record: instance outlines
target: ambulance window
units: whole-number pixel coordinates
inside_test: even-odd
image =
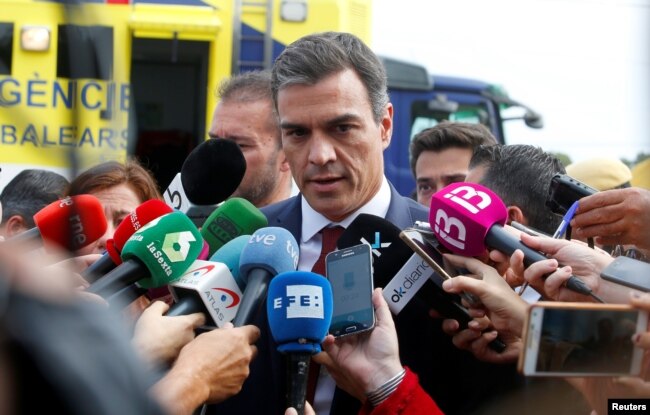
[[[11,74],[13,46],[13,24],[0,22],[0,74]]]
[[[57,78],[77,79],[86,78],[108,80],[112,78],[113,66],[113,27],[99,26],[58,25]]]

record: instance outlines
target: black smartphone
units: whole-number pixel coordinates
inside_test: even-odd
[[[602,270],[601,275],[603,279],[641,291],[646,292],[650,292],[650,264],[624,256],[620,256]]]
[[[330,334],[339,337],[362,332],[372,329],[375,323],[375,316],[372,301],[373,281],[372,258],[371,247],[367,244],[360,244],[351,247],[331,252],[326,257],[325,263],[326,267],[326,276],[332,285],[333,303],[333,315],[329,330]]]

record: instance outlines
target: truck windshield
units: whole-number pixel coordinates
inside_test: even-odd
[[[472,123],[482,123],[490,129],[488,111],[486,106],[482,104],[457,104],[449,108],[437,108],[431,109],[431,101],[414,101],[411,110],[412,115],[410,136],[410,140],[418,133],[423,130],[434,126],[445,120],[457,122]]]

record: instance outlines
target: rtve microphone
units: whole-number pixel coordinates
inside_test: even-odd
[[[107,229],[107,223],[101,202],[94,196],[86,194],[70,196],[53,202],[43,208],[33,216],[36,227],[6,240],[6,244],[41,246],[49,247],[74,251],[84,247],[94,242],[104,235]]]
[[[269,325],[273,337],[278,346],[278,351],[286,355],[287,367],[288,393],[286,406],[295,408],[300,415],[304,413],[307,383],[311,356],[321,351],[321,344],[327,334],[331,321],[333,309],[332,290],[329,281],[322,276],[311,272],[301,271],[290,271],[278,275],[272,279],[268,289],[267,308],[267,313]]]
[[[237,327],[249,324],[254,321],[255,316],[265,301],[269,282],[274,276],[283,272],[294,271],[298,265],[299,255],[299,246],[292,234],[285,229],[277,227],[265,227],[255,231],[242,251],[240,261],[240,276],[246,284],[242,300],[233,323]]]
[[[215,209],[217,204],[228,198],[238,187],[244,175],[246,168],[245,159],[239,147],[234,141],[223,139],[209,139],[198,145],[188,156],[184,162],[180,172],[174,178],[163,195],[165,201],[169,206],[186,214],[193,221],[196,226],[202,226],[206,219]]]
[[[223,245],[237,236],[246,234],[250,235],[257,230],[268,225],[268,222],[264,214],[246,199],[234,197],[227,200],[212,212],[205,222],[200,231],[203,237],[209,245],[210,249],[209,255],[212,255],[220,249]]]
[[[449,185],[439,191],[432,196],[430,208],[429,221],[432,229],[440,243],[456,254],[467,256],[476,256],[482,254],[488,248],[495,249],[511,256],[517,248],[524,253],[524,264],[527,268],[533,263],[547,259],[544,255],[528,247],[504,228],[507,217],[507,209],[499,197],[489,189],[476,183],[467,183],[462,182]],[[592,291],[584,282],[572,275],[566,283],[566,287],[575,292],[586,295],[591,295]]]
[[[152,220],[129,238],[123,247],[121,256],[123,263],[91,285],[88,291],[104,296],[108,296],[128,285],[137,282],[142,288],[156,288],[167,284],[181,276],[197,258],[203,246],[203,240],[198,230],[187,216],[180,212],[173,212]]]
[[[121,250],[130,236],[147,223],[156,218],[173,211],[170,207],[160,200],[153,199],[145,202],[140,205],[129,215],[125,217],[115,230],[114,234],[112,239],[107,240],[107,252],[97,261],[84,270],[80,275],[91,284],[123,262],[120,257]]]
[[[374,287],[383,287],[383,295],[392,313],[398,315],[406,306],[423,308],[422,313],[432,308],[439,312],[443,317],[457,320],[461,329],[465,328],[472,319],[466,308],[462,306],[460,296],[448,293],[441,288],[443,280],[427,262],[400,239],[400,229],[385,219],[371,214],[360,214],[346,229],[337,242],[338,249],[346,248],[361,243],[369,244],[373,250],[373,277]],[[489,344],[493,350],[500,352],[506,347],[499,338]]]
[[[248,241],[251,235],[243,235],[230,241],[214,254],[210,261],[195,261],[186,273],[168,286],[175,302],[166,315],[170,316],[185,315],[197,312],[203,312],[207,315],[206,327],[222,327],[233,319],[237,312],[245,284],[239,277],[239,268],[240,256],[244,246]]]

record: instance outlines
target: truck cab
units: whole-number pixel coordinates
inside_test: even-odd
[[[409,145],[414,135],[426,128],[432,127],[444,120],[482,124],[489,128],[499,143],[505,143],[504,122],[517,119],[523,120],[529,128],[542,128],[543,124],[541,116],[526,106],[510,98],[503,88],[479,80],[430,74],[424,66],[382,56],[381,59],[387,71],[389,96],[394,108],[394,129],[391,143],[384,153],[385,173],[389,180],[402,195],[409,195],[415,190],[415,181],[410,168],[409,155]],[[510,116],[514,112],[521,115]]]

